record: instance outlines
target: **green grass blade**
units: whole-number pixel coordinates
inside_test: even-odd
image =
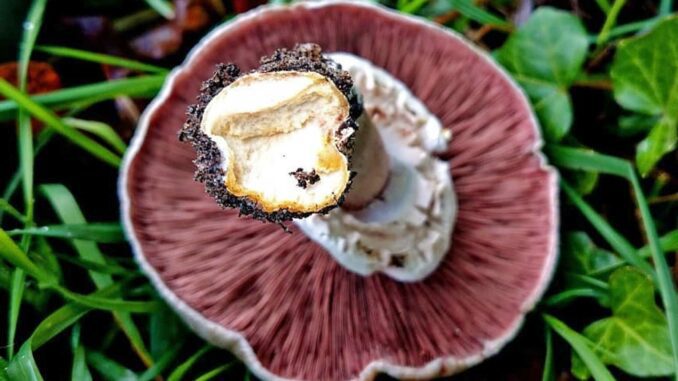
[[[71,375],[71,381],[92,381],[92,376],[87,366],[85,359],[85,350],[83,346],[79,346],[74,350],[73,359],[73,363]]]
[[[42,24],[42,21],[46,4],[46,0],[34,0],[28,13],[27,18],[24,24],[24,32],[22,36],[22,40],[20,45],[19,62],[19,86],[22,92],[26,90],[28,68],[30,61],[30,57]]]
[[[7,371],[10,380],[31,381],[43,381],[43,378],[36,364],[30,345],[24,345],[19,351],[9,364]]]
[[[108,263],[103,264],[96,262],[90,261],[77,257],[56,253],[52,254],[60,260],[91,271],[104,274],[129,276],[139,274],[138,271],[120,266],[116,264]]]
[[[619,13],[625,4],[627,0],[615,0],[610,9],[605,20],[604,24],[597,38],[596,43],[599,47],[603,44],[608,41],[609,37],[610,30],[615,26]]]
[[[74,128],[85,131],[97,136],[107,143],[119,153],[124,154],[128,146],[125,143],[110,125],[102,122],[86,120],[68,117],[61,119],[64,123]]]
[[[153,65],[144,63],[137,61],[115,56],[92,52],[67,47],[57,46],[46,46],[45,45],[34,48],[38,51],[58,56],[109,65],[156,74],[164,74],[169,73],[167,69]]]
[[[179,341],[181,342],[176,342],[171,346],[167,348],[161,357],[157,359],[156,363],[139,376],[139,381],[150,381],[154,379],[162,373],[171,363],[178,355],[183,346],[183,341]]]
[[[41,376],[34,359],[33,352],[57,335],[69,327],[74,324],[88,312],[90,308],[74,303],[70,303],[60,308],[41,321],[30,337],[22,346],[19,352],[10,363],[8,370],[13,380],[43,380]],[[100,291],[92,295],[102,296],[112,296],[120,292],[121,286],[122,285],[118,284]]]
[[[213,369],[199,376],[194,380],[196,381],[208,381],[213,379],[223,373],[227,371],[232,367],[234,363],[230,363],[223,365]]]
[[[640,212],[644,232],[647,238],[652,259],[655,265],[656,271],[646,262],[625,238],[618,233],[579,196],[565,181],[561,181],[562,188],[565,193],[590,222],[608,242],[625,260],[651,275],[658,287],[667,315],[675,365],[678,370],[678,298],[672,278],[672,274],[665,257],[648,204],[633,166],[625,160],[582,150],[565,147],[550,146],[547,150],[549,156],[556,165],[568,168],[589,170],[593,168],[605,173],[619,176],[626,179],[631,183],[638,208]],[[675,378],[678,380],[678,371]]]
[[[552,332],[547,325],[545,328],[545,356],[542,377],[542,381],[551,381],[555,380],[555,376],[553,368],[553,355]]]
[[[149,320],[150,352],[154,358],[158,358],[170,347],[177,341],[183,338],[185,334],[185,327],[176,315],[167,306],[152,315]]]
[[[33,185],[34,180],[33,139],[31,121],[25,109],[19,108],[17,120],[19,129],[19,159],[22,176],[22,184],[26,219],[24,224],[27,228],[33,223],[34,194]],[[27,76],[31,54],[41,26],[47,0],[33,0],[24,23],[24,31],[20,45],[18,74],[19,88],[18,92],[25,94],[27,87]],[[8,357],[11,361],[13,355],[13,344],[15,337],[25,285],[25,275],[22,269],[16,268],[13,273],[9,303],[8,330]],[[30,237],[23,237],[21,247],[26,253],[30,246]]]
[[[582,298],[591,298],[598,299],[605,294],[601,291],[596,289],[590,288],[578,288],[574,289],[571,289],[564,291],[558,293],[550,296],[542,303],[545,305],[551,307],[561,307],[566,305],[577,299]]]
[[[30,62],[30,58],[41,27],[46,4],[46,0],[34,0],[31,5],[24,26],[24,31],[20,45],[18,77],[19,83],[19,92],[26,93],[27,87],[27,76]],[[32,129],[29,117],[24,109],[19,109],[18,119],[19,127],[19,144],[20,162],[23,174],[24,197],[27,210],[26,214],[29,220],[32,218],[33,192],[33,144]]]
[[[19,128],[18,135],[19,133],[18,145],[20,168],[22,176],[21,182],[23,191],[24,205],[24,213],[26,217],[25,225],[27,226],[31,224],[33,218],[34,198],[34,191],[33,187],[34,177],[34,153],[32,129],[30,116],[24,108],[19,109],[17,120]]]
[[[673,378],[678,381],[678,294],[672,278],[672,274],[662,250],[657,231],[642,189],[635,171],[631,171],[631,182],[639,209],[645,232],[650,248],[651,254],[656,270],[659,289],[662,301],[666,312],[673,352],[674,368],[676,371]]]
[[[71,381],[92,381],[92,376],[86,364],[84,347],[80,343],[80,325],[75,325],[72,331],[71,340],[71,345],[73,353],[73,362],[71,372]]]
[[[2,79],[0,79],[0,93],[20,105],[32,114],[33,116],[42,121],[48,126],[68,139],[75,144],[79,146],[105,162],[117,167],[121,163],[121,158],[96,142],[74,129],[67,126],[53,113],[35,102],[29,97],[22,93]],[[31,149],[31,160],[33,151]]]
[[[30,346],[33,351],[37,350],[53,338],[70,327],[78,321],[88,312],[92,310],[92,308],[76,303],[69,303],[51,313],[48,317],[41,321],[32,334],[28,341]],[[99,297],[118,297],[122,289],[122,284],[119,283],[100,290],[89,295]]]
[[[8,214],[13,217],[20,222],[25,222],[27,218],[23,215],[16,209],[4,199],[0,198],[0,209]]]
[[[173,19],[175,16],[175,12],[172,4],[165,0],[144,0],[148,5],[159,14],[169,20]]]
[[[481,24],[486,24],[498,26],[508,29],[512,29],[513,27],[510,23],[490,13],[484,9],[478,6],[471,0],[448,0],[454,9],[466,17]]]
[[[111,311],[133,313],[151,313],[157,311],[162,305],[159,301],[128,301],[115,298],[108,298],[78,294],[59,286],[52,286],[53,289],[70,301],[77,303],[90,308]]]
[[[205,346],[191,356],[185,361],[175,368],[173,372],[169,376],[166,381],[182,381],[184,377],[195,363],[208,352],[212,348],[209,346]]]
[[[1,355],[0,357],[0,381],[9,381],[9,377],[6,370],[8,365],[7,363]]]
[[[39,281],[46,284],[54,284],[55,280],[54,276],[46,272],[31,261],[28,257],[20,248],[1,227],[0,230],[0,257],[8,262],[21,269]]]
[[[678,230],[674,230],[662,236],[659,240],[659,243],[662,251],[665,253],[674,251],[678,251]],[[651,256],[651,248],[649,244],[639,250],[638,253],[640,256],[645,258]]]
[[[649,19],[635,22],[634,22],[618,26],[610,30],[608,35],[608,39],[616,38],[630,33],[635,33],[650,28],[658,22],[662,18],[658,17]]]
[[[596,2],[599,7],[605,14],[609,13],[610,9],[611,9],[611,5],[609,1],[610,0],[596,0]]]
[[[411,14],[415,13],[419,10],[425,5],[428,0],[412,0],[410,1],[399,1],[398,10],[401,12]]]
[[[611,156],[599,154],[594,151],[585,149],[568,147],[553,144],[545,147],[545,150],[552,164],[569,169],[596,172],[614,175],[627,178],[629,165],[628,161]]]
[[[151,97],[155,95],[162,85],[165,79],[165,75],[149,75],[137,77],[107,81],[63,89],[43,94],[31,96],[32,101],[45,107],[55,110],[62,110],[83,103],[94,103],[115,98],[115,97],[124,95],[132,97]],[[18,107],[16,103],[10,100],[0,101],[0,121],[12,119]]]
[[[20,166],[12,177],[10,181],[6,187],[3,192],[2,198],[6,200],[10,200],[13,196],[21,181],[23,174]],[[49,141],[54,134],[54,131],[50,129],[45,129],[39,134],[38,138],[37,143],[34,149],[34,156],[36,156],[44,147]],[[4,211],[0,207],[0,222],[1,224]]]
[[[73,225],[81,225],[88,224],[71,192],[64,186],[60,184],[47,184],[41,186],[39,190],[47,199],[61,221],[66,224]],[[93,262],[101,264],[106,264],[104,255],[99,249],[97,244],[94,242],[75,239],[71,242],[80,258]],[[114,282],[111,277],[106,275],[90,272],[90,277],[98,288],[102,288],[110,285]]]
[[[86,359],[89,365],[97,371],[101,375],[103,379],[113,381],[138,381],[138,378],[133,371],[123,366],[101,353],[96,351],[88,350],[86,354]]]
[[[9,236],[18,235],[26,235],[50,237],[68,239],[76,239],[106,243],[117,243],[125,241],[125,236],[119,223],[115,222],[109,222],[105,223],[100,223],[53,225],[38,227],[33,227],[22,229],[16,229],[8,232]]]
[[[67,224],[86,224],[87,222],[72,194],[66,187],[60,184],[48,184],[40,187],[41,193],[46,197],[61,220],[63,222]],[[144,344],[139,331],[131,317],[127,314],[115,312],[114,317],[117,323],[123,331],[128,339],[134,351],[146,366],[150,367],[154,363]],[[105,264],[106,262],[103,254],[99,249],[96,243],[89,241],[73,240],[73,244],[80,258],[101,264]],[[89,274],[98,289],[111,285],[113,282],[112,278],[106,274],[99,274],[91,270]]]
[[[8,335],[7,340],[8,346],[7,351],[8,359],[12,359],[14,355],[14,348],[16,337],[16,331],[18,323],[22,300],[25,287],[25,272],[20,268],[15,268],[13,271],[10,286],[10,293],[8,313]]]
[[[589,346],[587,339],[567,326],[566,324],[552,316],[544,314],[543,317],[549,326],[556,332],[566,341],[567,341],[587,366],[593,377],[597,381],[614,381],[615,379],[602,362]]]
[[[652,266],[641,258],[634,247],[619,233],[601,216],[587,203],[579,195],[568,183],[561,179],[561,187],[566,195],[587,219],[606,240],[614,250],[618,252],[625,261],[641,269],[654,278],[655,276]]]
[[[666,16],[671,14],[672,13],[673,5],[673,0],[661,0],[659,8],[659,14],[662,16]]]

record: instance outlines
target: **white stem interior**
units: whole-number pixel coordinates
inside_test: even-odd
[[[449,132],[443,129],[439,120],[399,81],[386,72],[363,59],[346,53],[336,53],[329,56],[352,74],[355,84],[363,96],[366,114],[379,132],[389,158],[390,178],[382,194],[358,211],[336,209],[325,215],[313,215],[295,222],[308,236],[321,245],[345,268],[362,275],[380,272],[402,281],[418,281],[432,273],[449,250],[457,207],[448,163],[435,157],[435,153],[445,148],[450,138]]]

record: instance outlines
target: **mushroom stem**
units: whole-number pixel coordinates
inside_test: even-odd
[[[352,181],[351,189],[347,193],[342,208],[353,211],[361,209],[368,205],[371,201],[379,197],[386,186],[388,182],[390,171],[390,161],[379,133],[367,114],[364,110],[357,122],[359,127],[357,132],[352,160],[353,164],[353,169],[356,174]]]

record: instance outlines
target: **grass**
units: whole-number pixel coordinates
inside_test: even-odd
[[[0,123],[16,126],[16,157],[2,160],[4,173],[0,203],[0,300],[7,330],[0,333],[7,350],[0,357],[0,381],[6,375],[13,380],[71,379],[188,380],[233,379],[248,380],[250,375],[236,360],[193,335],[162,302],[131,259],[118,218],[117,206],[99,202],[90,192],[115,201],[115,177],[128,144],[115,124],[113,100],[122,97],[146,100],[157,94],[169,71],[163,60],[151,63],[128,57],[84,50],[41,34],[53,8],[46,8],[47,0],[32,0],[18,51],[18,82],[15,86],[0,78]],[[576,115],[574,128],[561,142],[548,144],[543,148],[551,164],[561,171],[562,232],[584,231],[600,246],[611,251],[622,260],[617,267],[630,265],[644,272],[653,280],[667,324],[667,333],[675,365],[678,369],[678,298],[672,273],[678,242],[675,164],[665,159],[647,178],[640,177],[632,161],[636,138],[620,137],[613,132],[621,114],[614,102],[613,87],[608,79],[606,86],[586,88],[586,82],[579,82],[580,89],[571,92]],[[623,373],[600,357],[597,345],[582,333],[586,324],[610,315],[609,309],[594,304],[609,297],[608,279],[583,275],[569,276],[560,269],[553,286],[525,327],[544,325],[546,329],[524,339],[539,353],[543,380],[552,380],[569,369],[568,353],[577,353],[595,380],[613,380]],[[447,20],[445,26],[466,33],[489,28],[495,33],[481,42],[496,49],[515,30],[506,1],[449,0],[440,4],[426,0],[399,0],[386,3],[402,12]],[[622,0],[597,0],[587,12],[597,16],[587,21],[589,38],[594,45],[587,63],[591,78],[610,78],[605,65],[596,65],[596,57],[625,38],[651,28],[675,10],[672,0],[660,0],[656,14],[628,15],[633,2]],[[102,65],[130,70],[128,78],[106,80],[93,76],[71,81],[62,89],[38,95],[27,95],[30,59],[44,60],[100,70]],[[138,7],[117,14],[114,29],[126,34],[175,15],[171,2],[163,0],[138,0]],[[470,379],[492,379],[528,364],[506,360],[505,353],[470,373]],[[582,192],[577,175],[599,175],[592,192]],[[108,180],[86,185],[72,179],[96,175]],[[71,157],[48,163],[55,156],[54,149]],[[566,279],[575,280],[577,286],[566,287]],[[40,121],[42,130],[36,134],[35,122]],[[49,361],[57,355],[63,362]]]

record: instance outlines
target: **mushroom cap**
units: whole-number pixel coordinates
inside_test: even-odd
[[[214,344],[232,350],[259,378],[282,380],[371,380],[380,371],[399,378],[426,379],[458,372],[497,352],[516,332],[545,289],[556,263],[557,225],[557,176],[538,152],[541,140],[536,120],[523,93],[492,59],[452,32],[418,18],[401,15],[378,6],[355,2],[329,2],[263,7],[239,17],[209,34],[191,53],[184,64],[173,71],[161,93],[145,111],[124,164],[120,184],[123,220],[138,262],[165,299],[198,334]],[[431,276],[417,283],[402,283],[382,275],[363,277],[344,269],[293,225],[291,235],[274,225],[238,217],[238,211],[220,209],[193,178],[193,149],[175,139],[187,107],[217,63],[231,61],[247,70],[257,66],[259,58],[280,47],[290,47],[299,42],[316,42],[327,52],[342,51],[362,56],[401,79],[454,135],[442,158],[449,161],[459,206],[450,252]]]

